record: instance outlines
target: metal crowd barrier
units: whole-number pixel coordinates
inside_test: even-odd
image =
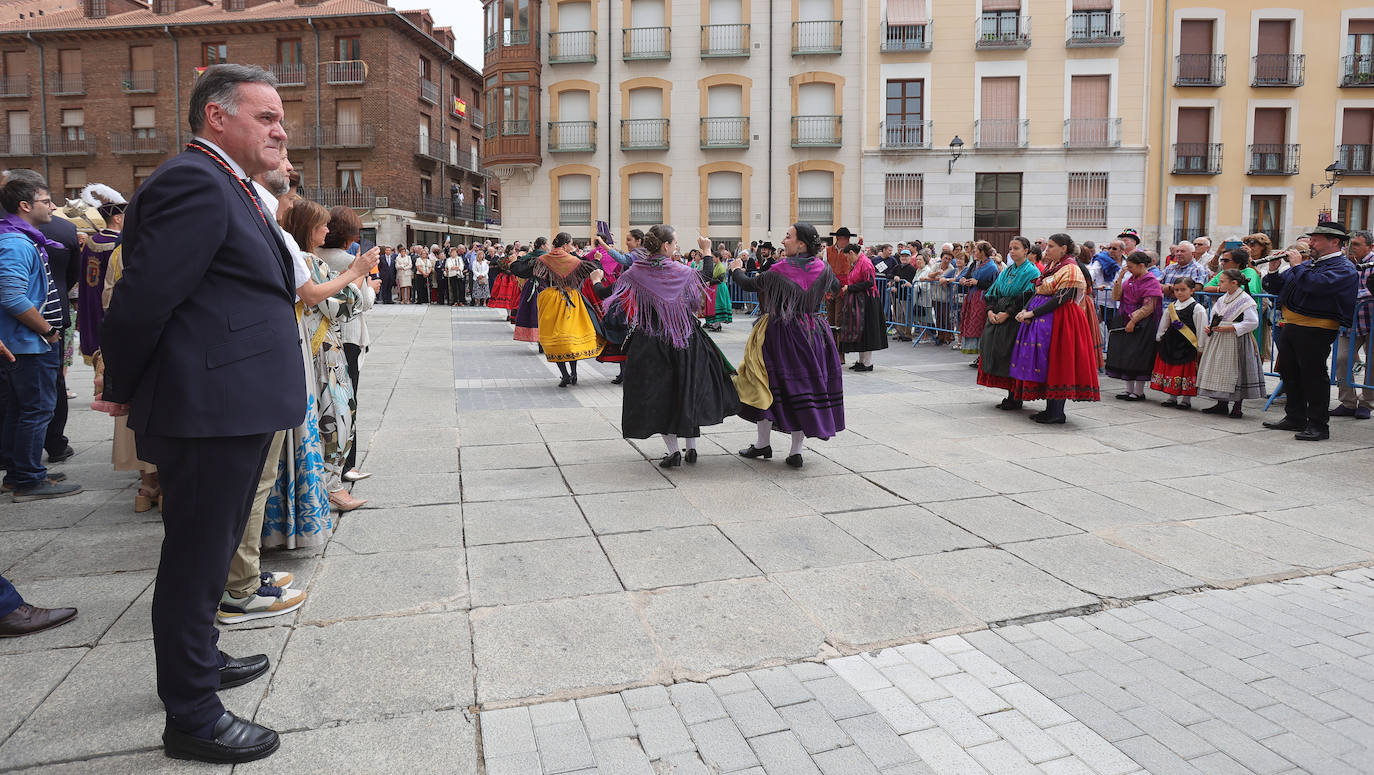
[[[919,280],[912,282],[879,278],[876,283],[880,294],[886,301],[886,321],[890,329],[894,327],[899,335],[908,336],[914,346],[929,338],[937,344],[942,337],[958,339],[960,333],[960,317],[968,289],[953,282],[943,284],[937,280]]]

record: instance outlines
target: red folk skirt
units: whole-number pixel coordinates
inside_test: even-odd
[[[519,306],[519,288],[513,275],[503,272],[494,279],[490,294],[489,307],[513,310]]]
[[[1196,396],[1198,392],[1197,384],[1198,364],[1197,360],[1191,360],[1184,364],[1167,364],[1156,355],[1150,383],[1152,389],[1174,396]]]
[[[1082,307],[1077,303],[1062,305],[1052,313],[1053,317],[1047,381],[1043,383],[1015,380],[1016,384],[1011,390],[1015,398],[1021,400],[1038,400],[1043,399],[1085,401],[1098,401],[1100,397],[1098,375],[1099,349],[1095,343],[1097,338]]]

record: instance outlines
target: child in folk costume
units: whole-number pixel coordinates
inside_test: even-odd
[[[1170,303],[1160,321],[1156,335],[1158,345],[1150,383],[1150,387],[1171,396],[1161,405],[1185,409],[1191,409],[1191,397],[1197,395],[1198,359],[1206,341],[1207,312],[1203,306],[1192,298],[1198,283],[1191,278],[1181,277],[1173,284],[1174,301]]]
[[[1244,289],[1245,275],[1238,269],[1224,269],[1217,280],[1223,295],[1214,302],[1209,323],[1204,329],[1207,339],[1198,372],[1198,395],[1215,399],[1217,404],[1201,411],[1210,414],[1228,414],[1232,418],[1242,418],[1242,400],[1263,397],[1264,380],[1258,350],[1253,337],[1244,335],[1255,330],[1259,324],[1258,310],[1255,302]]]

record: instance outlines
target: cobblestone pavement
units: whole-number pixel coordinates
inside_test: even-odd
[[[804,470],[734,456],[755,434],[737,418],[706,432],[698,465],[663,472],[660,441],[625,442],[618,431],[621,394],[611,365],[583,362],[578,387],[556,389],[556,372],[492,310],[382,307],[369,318],[375,343],[363,369],[359,423],[368,507],[342,517],[328,546],[264,555],[264,568],[293,571],[312,598],[298,613],[227,629],[221,643],[232,653],[268,653],[272,677],[223,693],[228,708],[284,731],[282,751],[241,773],[685,773],[1164,772],[1372,772],[1371,589],[1374,425],[1337,420],[1330,443],[1304,445],[1260,429],[1258,405],[1239,421],[1122,402],[1071,405],[1069,425],[1048,428],[991,408],[1000,396],[974,386],[967,356],[927,345],[880,351],[873,374],[846,373],[847,431],[829,442],[808,442]],[[0,644],[0,772],[160,773],[228,770],[167,761],[158,750],[162,714],[154,690],[149,607],[160,532],[156,514],[132,514],[133,476],[109,471],[110,423],[75,402],[69,431],[78,454],[60,468],[88,490],[78,497],[40,504],[0,504],[0,569],[35,604],[80,606],[79,620],[52,632]],[[749,318],[716,337],[730,359],[740,358]],[[82,392],[90,371],[76,365],[69,382]]]

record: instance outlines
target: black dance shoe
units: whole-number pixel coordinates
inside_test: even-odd
[[[786,464],[791,467],[799,469],[803,467],[803,460],[802,456],[799,452],[798,454],[789,455],[785,460]]]
[[[165,728],[163,736],[165,754],[170,758],[215,763],[236,763],[249,762],[267,757],[278,749],[281,740],[276,732],[268,728],[238,717],[227,710],[215,724],[212,739],[203,739],[169,727]]]
[[[1302,432],[1295,434],[1295,440],[1304,441],[1319,441],[1329,439],[1329,431],[1324,429],[1320,429],[1309,424]]]
[[[1227,402],[1218,402],[1210,407],[1200,410],[1202,414],[1225,415],[1229,412],[1229,407]]]
[[[1241,419],[1245,415],[1243,415],[1241,402],[1237,401],[1233,406],[1228,416],[1232,419]]]
[[[739,451],[740,456],[746,458],[755,458],[762,457],[766,459],[771,459],[772,455],[771,445],[769,445],[759,448],[751,444],[747,449]]]
[[[664,457],[659,464],[660,467],[666,469],[676,467],[681,467],[682,463],[682,455],[680,451],[678,451]]]
[[[623,374],[619,374],[611,380],[611,384],[623,384]]]
[[[684,461],[688,464],[696,464],[698,457],[698,452],[694,447],[686,450],[684,457]]]
[[[1263,427],[1269,429],[1287,431],[1297,431],[1302,432],[1306,430],[1306,426],[1296,423],[1285,418],[1279,421],[1262,423]]]
[[[576,374],[570,376],[570,385],[576,385],[578,381],[578,378]]]
[[[1056,416],[1051,415],[1047,412],[1040,412],[1035,414],[1031,415],[1030,419],[1041,424],[1066,424],[1066,416],[1062,415]]]
[[[1005,398],[995,407],[1001,410],[1020,410],[1023,406],[1023,401],[1010,398]]]
[[[270,665],[267,655],[262,654],[239,658],[229,656],[220,651],[225,661],[225,665],[219,669],[220,689],[227,689],[246,684],[265,674],[268,670]]]
[[[563,376],[560,380],[558,387],[562,388],[566,388],[570,384],[572,380],[570,376]]]

